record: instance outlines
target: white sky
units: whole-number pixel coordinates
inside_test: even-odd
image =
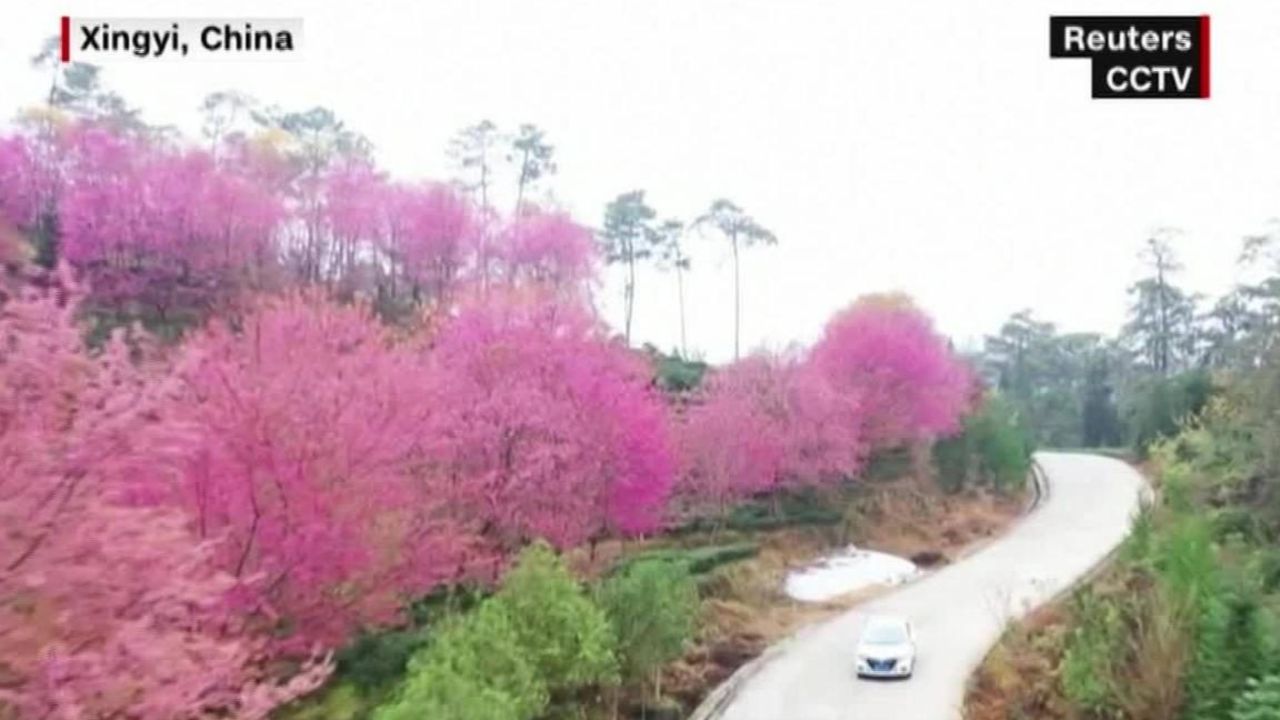
[[[561,170],[551,187],[580,221],[597,224],[605,201],[621,192],[642,187],[661,214],[691,218],[718,196],[732,198],[780,237],[779,247],[749,252],[744,263],[743,348],[812,341],[830,314],[862,293],[898,289],[912,294],[946,332],[969,345],[1023,306],[1069,330],[1115,331],[1124,319],[1125,288],[1137,274],[1136,252],[1150,229],[1170,224],[1186,231],[1178,246],[1188,287],[1213,295],[1233,282],[1240,237],[1262,230],[1280,207],[1280,3],[1147,1],[856,3],[844,0],[432,0],[379,2],[8,0],[0,6],[0,118],[39,100],[48,83],[26,63],[63,14],[102,17],[303,17],[305,57],[289,62],[123,62],[104,65],[104,83],[144,110],[144,119],[198,132],[198,102],[210,91],[233,88],[290,109],[325,104],[375,142],[379,161],[398,176],[443,178],[449,171],[444,148],[456,129],[488,117],[506,129],[530,121],[548,130]],[[1212,14],[1212,100],[1091,100],[1088,60],[1048,59],[1049,14],[1202,14]],[[714,361],[731,355],[731,266],[718,242],[693,237],[695,267],[686,285],[690,345]],[[678,341],[674,279],[645,267],[639,278],[635,336],[669,349]],[[615,276],[601,295],[608,319],[621,326],[620,287]]]

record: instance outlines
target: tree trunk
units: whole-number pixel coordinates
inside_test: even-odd
[[[678,291],[678,301],[680,332],[680,344],[682,358],[688,360],[688,354],[686,338],[686,330],[682,274],[682,270],[678,264],[676,268]]]
[[[522,215],[523,201],[525,188],[527,181],[529,164],[528,159],[529,152],[527,150],[522,153],[521,169],[518,181],[517,196],[515,208],[515,219],[518,221]]]
[[[634,256],[628,260],[628,278],[626,283],[624,295],[625,303],[625,336],[628,347],[631,343],[631,331],[635,293],[635,265]]]
[[[736,362],[740,357],[740,280],[739,251],[736,233],[731,239],[733,254],[734,276],[734,358]]]
[[[482,297],[487,297],[489,286],[489,244],[490,218],[488,196],[488,169],[487,158],[482,155],[481,160],[480,186],[482,225],[480,236],[479,261],[480,269],[480,290]]]

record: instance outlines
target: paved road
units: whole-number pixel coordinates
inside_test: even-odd
[[[1139,474],[1120,461],[1089,455],[1041,453],[1036,456],[1050,480],[1050,493],[1037,509],[997,541],[968,558],[792,638],[740,685],[722,710],[698,715],[727,720],[942,720],[959,718],[966,680],[999,635],[1006,621],[1040,604],[1082,576],[1124,538],[1145,486]],[[867,681],[854,678],[853,648],[864,618],[869,611],[905,614],[915,622],[919,655],[914,677],[907,681]]]

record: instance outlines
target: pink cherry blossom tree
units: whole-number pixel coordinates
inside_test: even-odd
[[[809,365],[793,358],[757,354],[718,370],[708,379],[685,414],[680,432],[682,465],[680,495],[690,502],[724,510],[731,504],[757,493],[804,486],[832,486],[855,474],[863,463],[865,448],[861,439],[857,397],[838,392]]]
[[[0,137],[0,219],[20,228],[28,228],[34,225],[40,208],[41,190],[39,183],[40,173],[37,167],[35,153],[26,137],[16,135],[7,137]]]
[[[662,402],[651,388],[644,359],[605,338],[604,330],[579,307],[539,295],[504,296],[494,293],[487,302],[468,305],[442,329],[431,352],[438,408],[423,430],[436,475],[446,480],[457,516],[472,519],[474,531],[505,550],[539,536],[564,549],[609,532],[638,533],[656,529],[661,521],[674,470]]]
[[[0,307],[0,468],[0,667],[6,679],[0,690],[0,714],[61,719],[121,717],[264,718],[273,708],[318,686],[331,669],[327,661],[311,662],[294,678],[279,683],[264,671],[267,644],[233,612],[229,600],[238,583],[210,561],[217,540],[201,543],[191,534],[189,519],[175,507],[140,507],[137,501],[178,479],[194,437],[190,428],[162,414],[160,399],[167,384],[132,363],[122,339],[113,340],[98,359],[86,355],[73,319],[76,290],[65,283],[62,289],[41,294],[28,292]]]
[[[496,252],[502,275],[513,285],[541,285],[572,294],[581,293],[597,271],[596,243],[590,230],[580,225],[564,214],[542,212],[534,209],[511,221],[501,234]]]
[[[952,352],[946,339],[935,331],[929,318],[904,296],[865,296],[829,321],[821,339],[812,350],[810,362],[837,391],[858,397],[865,438],[874,445],[883,446],[944,435],[957,431],[962,416],[969,408],[973,380],[971,370]]]
[[[406,292],[414,304],[430,304],[446,307],[451,303],[464,271],[473,264],[480,227],[477,213],[466,198],[447,186],[436,184],[425,184],[414,186],[401,185],[391,188],[389,202],[385,205],[386,229],[383,234],[383,246],[391,268],[389,293]]]
[[[174,409],[196,428],[200,440],[185,469],[181,491],[200,537],[225,537],[218,549],[219,565],[238,578],[257,578],[244,602],[250,612],[279,616],[291,630],[290,639],[302,645],[339,643],[357,626],[394,622],[406,599],[425,592],[454,575],[465,548],[440,510],[440,492],[416,472],[420,444],[433,406],[416,355],[394,344],[378,322],[362,307],[339,307],[316,297],[292,295],[260,305],[234,330],[217,323],[190,340],[182,350],[178,372],[184,387]]]
[[[235,293],[247,269],[267,255],[284,212],[279,200],[266,195],[249,180],[219,168],[207,153],[166,151],[91,126],[75,130],[69,139],[66,185],[58,204],[62,256],[85,274],[96,302],[126,318],[138,315],[164,324],[189,314],[206,312]]]

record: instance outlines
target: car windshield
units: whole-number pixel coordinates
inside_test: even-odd
[[[863,640],[866,644],[881,645],[902,644],[908,640],[905,624],[899,623],[873,623],[868,626],[864,633]]]

